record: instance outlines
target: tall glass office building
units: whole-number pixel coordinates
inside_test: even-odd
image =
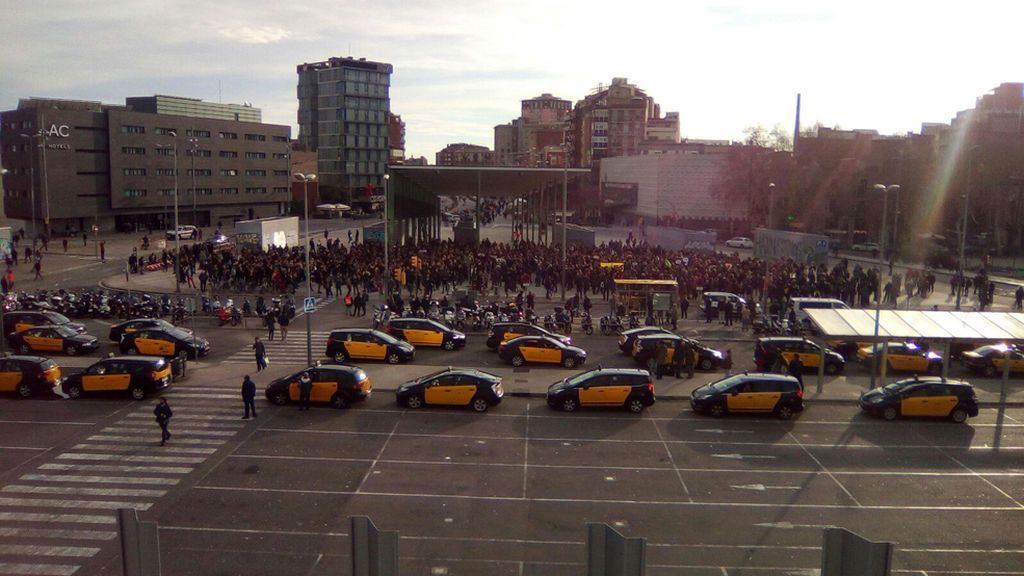
[[[299,143],[318,154],[318,176],[322,198],[346,201],[364,197],[374,189],[382,188],[389,152],[388,119],[390,109],[389,88],[393,66],[388,64],[347,57],[297,65]]]

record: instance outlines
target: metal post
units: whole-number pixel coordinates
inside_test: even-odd
[[[198,138],[191,138],[190,140],[191,146],[192,189],[193,204],[192,209],[192,225],[198,227],[196,204],[197,200],[196,174],[195,171],[195,158],[198,147]]]
[[[44,199],[44,233],[49,235],[50,215],[50,209],[48,191],[48,179],[46,163],[46,145],[47,137],[45,132],[40,131],[41,144],[42,156],[41,154],[43,179]]]
[[[896,195],[896,199],[894,213],[894,217],[891,250],[892,254],[891,258],[895,263],[898,259],[898,255],[899,241],[898,236],[899,224],[899,220],[901,212],[900,193],[901,188],[897,185],[895,189]]]
[[[390,175],[385,173],[384,180],[383,224],[384,222],[383,243],[383,283],[385,303],[387,303],[390,297],[390,292],[389,287],[391,276],[391,272],[389,266],[389,217],[388,212],[389,206],[388,197],[389,181]]]
[[[968,150],[966,186],[963,196],[962,218],[961,222],[959,256],[959,260],[958,267],[960,276],[956,292],[956,298],[955,309],[960,311],[965,274],[965,247],[966,239],[967,219],[969,203],[969,195],[971,190],[973,162],[973,151],[979,147],[976,145]]]
[[[175,244],[174,270],[175,282],[175,293],[180,293],[180,245],[179,216],[178,197],[179,193],[178,180],[178,150],[176,133],[171,132],[174,136],[174,166],[175,178],[174,201],[174,222]]]
[[[944,344],[943,358],[941,378],[944,382],[948,377],[948,372],[950,361],[950,354],[951,342],[947,340]]]
[[[874,338],[872,341],[872,346],[876,346],[879,332],[880,312],[883,295],[882,286],[882,272],[879,270],[876,288],[876,298],[874,332]],[[877,184],[873,187],[883,194],[883,205],[882,226],[880,236],[880,240],[884,240],[886,235],[887,225],[887,207],[888,191],[893,186],[887,187],[881,184]],[[872,367],[869,385],[869,389],[875,388],[876,374],[878,370],[878,359],[879,355],[877,347],[872,355]],[[880,243],[883,259],[885,254],[884,247]]]
[[[31,232],[33,240],[37,235],[37,230],[35,220],[35,178],[34,173],[35,159],[35,155],[32,150],[36,145],[33,139],[34,135],[21,134],[21,137],[28,139],[30,146],[29,150],[30,160],[30,199],[31,221]]]
[[[880,385],[884,386],[887,373],[888,355],[888,340],[883,343],[882,347],[881,364]]]
[[[876,190],[880,190],[883,195],[883,208],[879,241],[880,255],[884,262],[886,259],[887,237],[887,228],[888,196],[886,187],[880,184],[875,186]]]
[[[775,185],[774,183],[769,183],[769,202],[768,213],[767,228],[772,230],[773,222],[774,198]]]
[[[307,298],[311,298],[311,268],[310,264],[311,250],[311,240],[309,228],[308,178],[303,180],[304,204],[305,234],[305,260],[307,287]],[[312,313],[305,313],[306,321],[306,340],[307,366],[313,366],[312,355],[311,322]]]
[[[568,161],[564,162],[563,179],[562,212],[562,239],[561,254],[562,258],[561,273],[561,299],[564,304],[566,298],[566,278],[567,256],[567,250],[566,246],[567,240],[567,175]]]

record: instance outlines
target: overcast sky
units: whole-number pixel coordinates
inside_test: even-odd
[[[8,0],[0,24],[0,109],[14,109],[19,97],[55,97],[123,103],[125,96],[168,94],[235,103],[247,101],[262,109],[265,122],[292,125],[296,137],[296,64],[349,55],[393,63],[392,111],[402,116],[407,126],[407,155],[429,157],[450,142],[469,142],[493,147],[493,126],[519,116],[519,101],[546,92],[574,101],[615,77],[627,77],[659,102],[663,111],[679,111],[684,138],[740,139],[747,125],[793,124],[796,93],[803,93],[803,124],[877,129],[885,134],[918,131],[922,122],[948,122],[957,111],[974,106],[975,98],[1003,82],[1024,81],[1019,30],[1024,3],[1010,0],[932,1],[738,0],[613,1],[323,0],[292,2],[253,0],[184,1],[180,0]]]

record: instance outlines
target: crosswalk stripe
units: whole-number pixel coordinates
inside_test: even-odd
[[[36,556],[79,557],[87,558],[96,555],[101,548],[93,547],[58,546],[28,545],[18,545],[0,544],[0,554]]]
[[[212,416],[220,414],[226,416],[237,414],[238,409],[234,406],[224,405],[206,405],[182,406],[176,402],[174,410],[182,415],[194,415],[207,414]],[[155,420],[151,412],[144,415],[153,421]],[[175,414],[176,419],[179,414]]]
[[[67,464],[47,463],[39,466],[39,469],[59,471],[67,471],[72,472],[77,471],[110,472],[166,474],[187,474],[193,471],[195,467],[171,467],[149,466],[109,465],[87,464]]]
[[[124,452],[143,451],[150,452],[149,447],[137,445],[127,445],[95,444],[84,443],[75,445],[72,449],[77,450],[89,451],[90,450]],[[161,452],[174,453],[199,454],[209,455],[214,453],[218,450],[214,448],[182,447],[175,446],[165,446],[161,448]]]
[[[238,400],[238,396],[234,395],[215,393],[189,392],[173,392],[175,393],[167,395],[171,398],[184,398],[207,399],[223,399]]]
[[[214,430],[190,428],[178,427],[172,427],[172,434],[178,435],[201,436],[233,436],[237,434],[237,431]],[[100,432],[109,433],[128,432],[149,433],[154,431],[150,428],[133,427],[125,426],[115,426],[106,428]]]
[[[118,435],[96,435],[86,438],[89,440],[130,442],[151,445],[155,443],[155,440],[148,438]],[[177,444],[221,445],[226,443],[228,440],[214,439],[190,438],[176,438],[172,441]]]
[[[219,420],[225,417],[224,415],[214,414],[177,414],[172,418],[176,422],[185,420],[208,421],[214,421]],[[143,414],[128,414],[126,417],[152,420],[154,416]],[[237,409],[230,412],[233,415],[237,415]],[[244,425],[240,423],[231,422],[232,425]]]
[[[238,420],[238,416],[236,412],[230,420],[223,416],[219,416],[217,420],[188,420],[182,421],[177,425],[179,426],[206,428],[230,428],[239,429],[244,427],[245,423]],[[127,426],[144,426],[149,430],[153,429],[151,424],[141,422],[136,420],[122,422],[116,425]],[[171,422],[178,422],[177,417]]]
[[[98,524],[117,524],[117,518],[113,514],[107,515],[97,515],[39,513],[5,512],[0,512],[0,521],[40,522],[49,523],[75,523]]]
[[[159,498],[166,494],[167,490],[133,489],[109,488],[72,487],[52,486],[41,486],[9,485],[2,488],[0,492],[11,493],[40,494],[58,494],[92,496],[115,496],[130,497]]]
[[[0,574],[4,575],[31,576],[70,576],[78,570],[80,566],[74,565],[37,564],[0,562]]]
[[[140,456],[117,454],[66,453],[63,453],[57,456],[57,460],[80,460],[103,461],[111,461],[151,463],[192,464],[197,464],[205,461],[206,457],[166,456],[152,456],[148,455]]]
[[[172,486],[178,484],[180,480],[176,478],[150,477],[101,476],[79,475],[35,474],[25,474],[18,479],[24,481],[36,481],[78,483],[120,484],[163,485]]]
[[[0,506],[19,507],[68,508],[87,508],[108,509],[131,508],[146,510],[151,507],[152,503],[117,501],[103,501],[31,498],[16,498],[0,497]]]
[[[115,531],[87,530],[59,529],[26,528],[16,527],[0,527],[0,536],[35,538],[60,539],[83,540],[114,540],[119,534]]]

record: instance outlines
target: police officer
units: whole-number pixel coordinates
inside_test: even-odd
[[[253,419],[257,416],[254,402],[256,391],[255,383],[250,379],[249,375],[245,375],[242,385],[241,390],[245,413],[243,419],[250,419],[250,409]]]
[[[299,390],[299,411],[309,411],[310,397],[312,389],[312,382],[308,371],[303,373],[300,378],[298,386]]]

